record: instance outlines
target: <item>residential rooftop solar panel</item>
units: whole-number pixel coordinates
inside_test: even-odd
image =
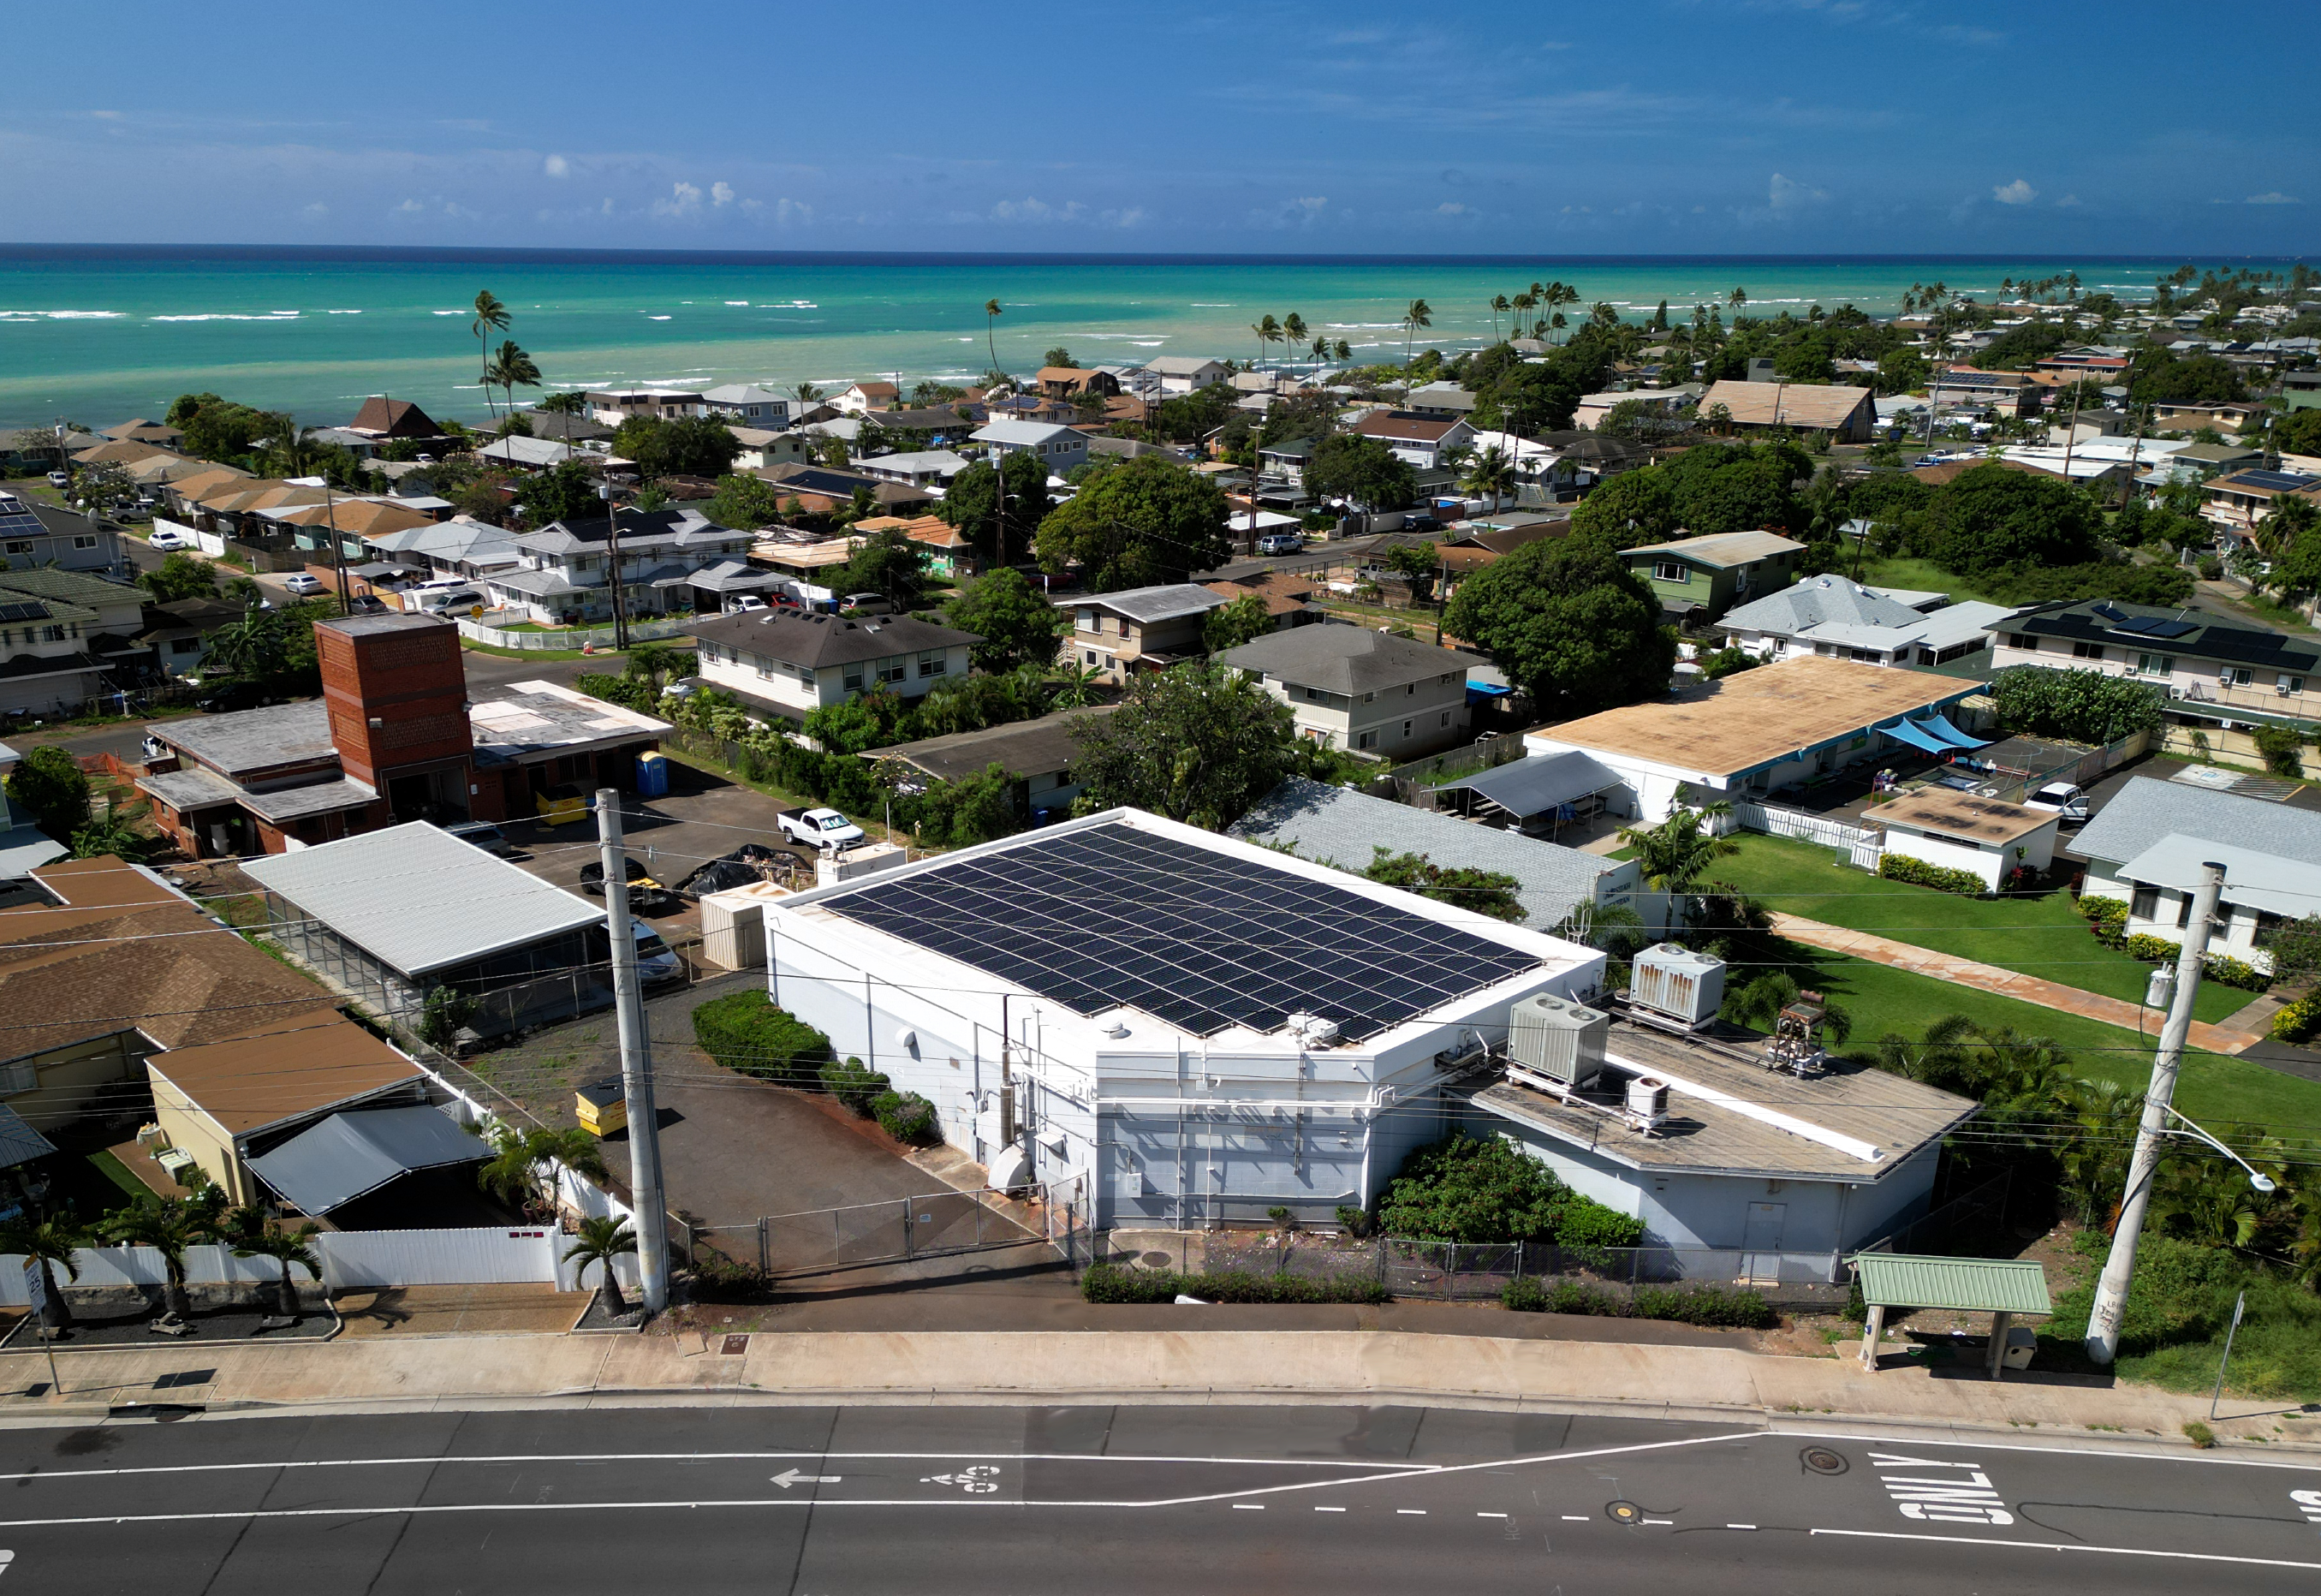
[[[1537,956],[1319,880],[1116,823],[1047,837],[889,881],[874,881],[824,901],[833,912],[992,974],[1088,1017],[1115,1007],[1136,1009],[1195,1035],[1209,1035],[1240,1024],[1262,1033],[1279,1029],[1293,1011],[1335,1021],[1346,1040],[1359,1041],[1538,964]]]
[[[2317,479],[2304,475],[2279,470],[2253,470],[2237,473],[2231,480],[2253,486],[2285,491],[2295,491],[2312,487]]]
[[[0,622],[17,622],[40,619],[49,616],[50,612],[44,605],[36,601],[0,603]]]

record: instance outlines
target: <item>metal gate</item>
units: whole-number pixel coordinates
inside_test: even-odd
[[[993,1193],[949,1190],[906,1199],[765,1217],[756,1222],[760,1270],[772,1277],[1030,1245],[1051,1245],[1077,1267],[1087,1250],[1073,1240],[1086,1236],[1089,1218],[1081,1177],[1035,1188],[1025,1199],[1010,1199]]]

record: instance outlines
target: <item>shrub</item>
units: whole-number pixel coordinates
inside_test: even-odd
[[[2105,945],[2116,948],[2123,944],[2129,907],[2125,900],[2111,898],[2081,896],[2074,906],[2081,915],[2089,920],[2091,933]]]
[[[2321,989],[2285,1007],[2274,1016],[2271,1027],[2271,1035],[2275,1039],[2297,1044],[2307,1043],[2321,1029]]]
[[[2303,776],[2300,751],[2307,737],[2304,728],[2294,725],[2266,723],[2258,725],[2252,732],[2252,740],[2269,773],[2274,776],[2296,779]]]
[[[1760,1293],[1742,1289],[1704,1286],[1641,1287],[1625,1302],[1611,1293],[1566,1279],[1543,1283],[1534,1278],[1511,1281],[1502,1290],[1502,1305],[1512,1311],[1561,1313],[1677,1321],[1711,1327],[1771,1328],[1779,1318]]]
[[[1981,878],[1969,871],[1934,865],[1919,860],[1889,852],[1880,858],[1880,875],[1884,878],[1969,897],[1990,897],[1990,889]]]
[[[2210,953],[2203,955],[2203,979],[2243,990],[2263,991],[2271,985],[2271,978],[2245,962],[2225,954]],[[2152,963],[2173,964],[2181,953],[2181,944],[2145,934],[2126,935],[2111,944],[2134,958]]]
[[[1334,1211],[1335,1220],[1348,1235],[1359,1238],[1367,1236],[1371,1233],[1372,1224],[1370,1214],[1362,1208],[1352,1205],[1339,1205]]]
[[[713,1250],[697,1254],[691,1263],[695,1300],[728,1303],[742,1303],[760,1300],[767,1295],[770,1282],[765,1273],[752,1264],[733,1261]]]
[[[704,1003],[692,1012],[696,1041],[718,1063],[742,1073],[794,1086],[818,1085],[820,1067],[833,1056],[828,1037],[774,1006],[764,990],[751,990]]]
[[[890,1090],[879,1091],[871,1100],[872,1112],[882,1128],[897,1140],[910,1145],[928,1145],[938,1139],[936,1111],[930,1100],[915,1092],[899,1092]]]
[[[2182,1433],[2196,1449],[2212,1449],[2216,1444],[2216,1437],[2210,1427],[2204,1422],[2194,1420],[2186,1422],[2181,1426]]]
[[[1416,1240],[1488,1244],[1515,1241],[1564,1242],[1569,1227],[1575,1245],[1633,1247],[1643,1240],[1643,1223],[1571,1190],[1543,1164],[1502,1138],[1479,1139],[1457,1133],[1412,1153],[1381,1201],[1378,1225],[1387,1235]]]
[[[1712,680],[1757,667],[1762,661],[1739,647],[1728,646],[1723,649],[1706,654],[1697,661],[1704,679]]]
[[[471,1024],[481,1008],[478,999],[447,985],[439,985],[427,994],[418,1026],[420,1040],[447,1053],[455,1048],[458,1032]]]
[[[860,1058],[850,1057],[842,1062],[833,1060],[822,1065],[819,1074],[823,1086],[842,1103],[862,1117],[873,1117],[875,1099],[888,1091],[891,1082],[884,1073],[867,1068]]]
[[[1082,1295],[1088,1302],[1110,1304],[1169,1303],[1180,1294],[1211,1302],[1242,1304],[1379,1304],[1391,1300],[1385,1287],[1374,1279],[1358,1276],[1312,1278],[1285,1274],[1261,1275],[1242,1272],[1194,1274],[1133,1269],[1101,1263],[1091,1266],[1082,1276]]]

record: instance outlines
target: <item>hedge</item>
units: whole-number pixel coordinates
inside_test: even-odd
[[[899,1141],[915,1145],[927,1145],[938,1139],[937,1114],[931,1100],[915,1092],[898,1092],[890,1089],[878,1092],[871,1101],[871,1112],[884,1130]]]
[[[2129,904],[2117,898],[2081,897],[2075,906],[2089,922],[2090,930],[2098,941],[2148,963],[2172,964],[2181,954],[2181,943],[2145,934],[2128,935],[2125,929],[2129,914]],[[2223,985],[2261,992],[2270,988],[2273,978],[2247,962],[2213,952],[2203,956],[2203,979]]]
[[[696,1041],[718,1063],[742,1073],[799,1087],[818,1085],[820,1067],[833,1057],[831,1044],[825,1035],[772,1005],[765,990],[751,990],[705,1002],[692,1011]]]
[[[1638,1287],[1628,1300],[1573,1281],[1561,1280],[1546,1285],[1533,1278],[1510,1281],[1502,1292],[1502,1305],[1512,1311],[1547,1312],[1676,1321],[1712,1327],[1773,1328],[1779,1318],[1759,1292],[1742,1289],[1707,1286]]]
[[[1961,895],[1978,898],[1991,896],[1991,889],[1984,880],[1972,872],[1934,865],[1919,860],[1889,852],[1880,858],[1879,874],[1883,878]]]
[[[842,1062],[833,1060],[822,1065],[819,1074],[823,1086],[842,1103],[860,1116],[869,1118],[875,1115],[875,1102],[880,1094],[887,1092],[891,1084],[885,1073],[866,1067],[860,1058],[850,1057]]]
[[[2288,1043],[2300,1044],[2309,1041],[2321,1027],[2321,990],[2316,990],[2284,1008],[2274,1016],[2271,1028],[2272,1037]]]
[[[1120,1304],[1172,1303],[1179,1295],[1196,1297],[1206,1302],[1241,1304],[1379,1304],[1390,1300],[1390,1294],[1379,1281],[1356,1275],[1316,1279],[1286,1274],[1261,1275],[1245,1272],[1185,1273],[1126,1268],[1103,1263],[1090,1267],[1082,1276],[1082,1297],[1090,1303]]]

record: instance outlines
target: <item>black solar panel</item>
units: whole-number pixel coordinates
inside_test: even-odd
[[[47,618],[50,613],[44,605],[38,602],[0,602],[0,622],[17,622]]]
[[[2120,634],[2160,639],[2172,639],[2189,634],[2199,629],[2199,624],[2158,616],[2131,618],[2117,625],[2112,629]]]
[[[1537,964],[1536,957],[1346,889],[1115,823],[1032,843],[846,893],[827,902],[833,912],[990,973],[1088,1017],[1116,1006],[1140,1010],[1199,1036],[1238,1026],[1272,1032],[1294,1011],[1333,1020],[1346,1039],[1359,1041]]]
[[[2313,486],[2316,479],[2294,473],[2274,470],[2256,470],[2237,473],[2229,481],[2282,491],[2296,491]]]

